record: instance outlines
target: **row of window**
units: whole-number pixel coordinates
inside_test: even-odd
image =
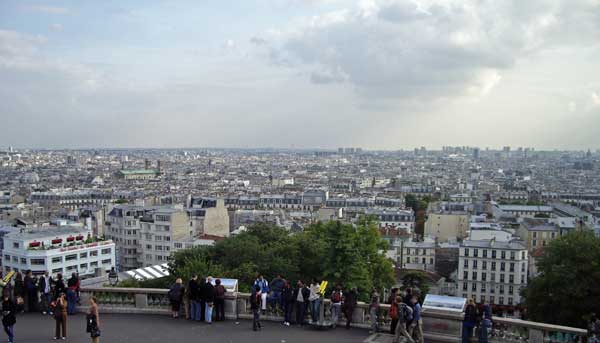
[[[488,281],[486,272],[481,273],[481,279],[478,279],[478,272],[472,272],[470,275],[468,271],[464,271],[462,280],[483,281],[483,282]],[[500,273],[498,279],[495,273],[491,273],[489,281],[494,282],[505,283],[506,281],[505,274]],[[508,274],[508,283],[514,284],[515,279],[513,274]],[[525,276],[524,273],[521,277],[521,284],[525,284]],[[471,276],[471,278],[468,277]]]
[[[152,251],[150,250],[163,251],[167,251],[167,252],[171,250],[170,246],[164,245],[166,246],[159,245],[155,245],[154,248],[151,244],[147,244],[146,247],[147,250]]]
[[[23,257],[19,258],[18,256],[11,256],[5,253],[4,260],[8,262],[13,261],[11,262],[18,263],[20,260],[20,264],[27,264],[27,259]],[[47,261],[43,258],[30,258],[30,265],[45,265]],[[78,254],[74,253],[64,256],[64,261],[70,261],[77,260]],[[51,264],[63,263],[63,256],[57,256],[51,258]],[[105,255],[109,255],[113,252],[111,248],[101,249],[99,254]],[[93,250],[89,252],[89,257],[97,257],[99,253],[99,250]],[[79,259],[84,259],[88,257],[88,252],[79,253]]]
[[[472,291],[476,293],[479,287],[480,292],[484,292],[483,293],[487,292],[488,288],[488,284],[484,283],[479,284],[480,286],[478,287],[478,283],[472,283],[464,282],[462,286],[462,290],[464,291],[468,291],[470,285],[471,292]],[[505,285],[500,284],[498,288],[498,293],[500,294],[504,294],[505,292]],[[509,295],[513,295],[515,290],[514,291],[514,286],[510,285],[508,287],[508,293]],[[495,293],[496,287],[495,289],[495,285],[491,285],[490,287],[489,285],[489,293]]]
[[[508,302],[505,304],[504,300],[506,299],[502,296],[498,297],[498,302],[495,302],[496,300],[495,296],[490,296],[489,298],[489,302],[490,304],[503,305],[508,305],[512,306],[513,304],[513,299],[512,297],[508,297]],[[481,303],[485,302],[486,298],[486,296],[485,295],[481,295],[479,299],[480,303]],[[464,293],[463,292],[463,297],[466,298],[468,297],[468,294]]]
[[[417,263],[426,264],[427,259],[424,257],[422,257],[420,262],[419,263],[419,258],[417,257],[411,259],[411,257],[407,257],[406,259],[406,263]],[[434,264],[434,259],[432,258],[429,259],[429,264]]]
[[[431,255],[435,252],[433,251],[435,250],[431,249],[418,248],[414,249],[410,248],[409,250],[408,247],[405,251],[406,254],[409,255]]]
[[[464,248],[464,256],[469,257],[471,251],[473,257],[479,257],[479,252],[481,251],[481,255],[483,258],[487,258],[489,254],[490,257],[494,259],[499,257],[501,259],[507,259],[507,251],[503,250],[502,249],[498,255],[497,250],[480,249],[474,248],[475,249]],[[510,251],[510,259],[515,260],[517,255],[517,251]],[[521,259],[526,259],[526,252],[522,250],[521,255]]]
[[[487,270],[488,266],[488,261],[471,260],[472,269],[478,269],[480,265],[482,270]],[[509,272],[515,272],[515,263],[511,261],[508,265]],[[497,264],[494,260],[490,264],[490,270],[494,272],[497,268]],[[506,262],[500,262],[500,271],[506,271]],[[465,268],[469,268],[469,260],[464,258],[463,267]],[[521,263],[521,272],[525,272],[525,263]]]
[[[80,264],[70,265],[65,268],[55,268],[51,270],[52,274],[55,274],[67,272],[84,272],[89,269],[93,270],[99,266],[98,260],[93,262]],[[101,265],[106,266],[112,265],[112,259],[105,259],[101,261]],[[16,272],[20,272],[19,268],[15,268],[5,267],[5,270],[8,272],[12,270]],[[39,270],[38,272],[33,274],[40,274]]]

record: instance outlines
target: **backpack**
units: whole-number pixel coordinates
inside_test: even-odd
[[[406,305],[403,305],[402,308],[402,315],[406,322],[409,322],[413,320],[413,309]]]
[[[333,294],[332,298],[332,302],[335,303],[340,303],[342,301],[342,297],[340,292],[336,291]]]
[[[399,318],[398,317],[398,305],[394,303],[390,306],[389,314],[390,318],[395,319]]]

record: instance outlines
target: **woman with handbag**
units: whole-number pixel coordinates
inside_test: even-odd
[[[3,291],[2,312],[3,316],[2,318],[2,322],[4,330],[8,336],[8,343],[14,343],[14,326],[16,322],[16,307],[12,300],[11,300],[7,289]]]
[[[93,295],[90,299],[90,309],[87,316],[87,329],[86,331],[90,333],[92,343],[100,343],[100,330],[99,313],[98,309],[97,300]]]
[[[55,335],[54,339],[56,340],[60,339],[65,340],[66,338],[67,316],[67,304],[65,292],[61,293],[56,301],[54,312],[54,316],[56,323]],[[61,333],[61,328],[62,330],[62,336]]]

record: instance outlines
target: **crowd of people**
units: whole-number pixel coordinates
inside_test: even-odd
[[[59,272],[55,280],[47,271],[39,277],[27,270],[24,277],[20,271],[8,280],[3,279],[2,285],[2,322],[4,330],[8,337],[8,342],[13,343],[15,334],[14,327],[17,321],[17,314],[28,312],[32,313],[39,312],[44,315],[52,316],[55,321],[55,340],[66,340],[67,334],[67,316],[76,314],[76,307],[79,303],[80,280],[77,273],[73,273],[69,279],[65,281]],[[93,342],[98,343],[100,334],[98,312],[95,297],[90,300],[90,311],[88,315],[88,328]]]

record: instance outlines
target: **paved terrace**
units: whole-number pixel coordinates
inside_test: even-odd
[[[102,342],[119,343],[178,342],[194,342],[231,343],[243,342],[250,343],[298,343],[313,342],[344,343],[362,343],[368,338],[368,331],[361,329],[346,330],[342,328],[325,331],[316,331],[312,329],[293,326],[287,327],[275,322],[263,322],[263,330],[256,332],[252,331],[252,322],[247,320],[216,322],[211,325],[179,319],[176,320],[163,315],[105,314],[101,314]],[[15,341],[22,343],[28,343],[51,342],[54,335],[55,323],[53,318],[39,314],[26,314],[18,316],[15,328]],[[78,314],[68,317],[67,342],[89,342],[91,337],[85,331],[85,314]],[[5,341],[6,336],[3,332],[0,341]]]

